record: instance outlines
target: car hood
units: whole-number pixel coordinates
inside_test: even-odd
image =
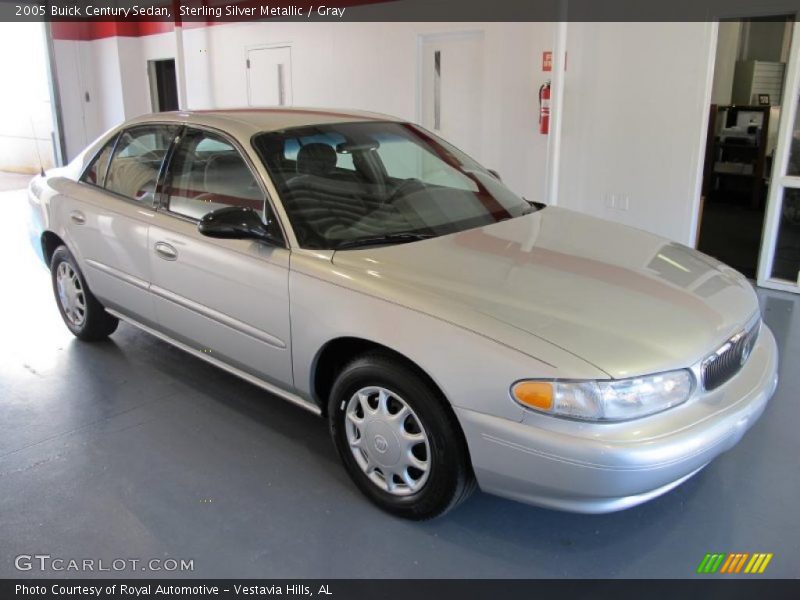
[[[499,322],[542,339],[584,359],[615,378],[690,366],[720,345],[728,337],[742,328],[759,308],[753,288],[743,276],[708,256],[650,233],[555,207],[547,207],[535,213],[483,227],[414,243],[336,252],[332,260],[337,269],[345,268],[380,279],[379,291],[391,299],[393,288],[403,287],[403,297],[420,298],[413,308],[446,318],[440,307],[457,305],[482,315],[482,335],[498,337],[491,324]]]

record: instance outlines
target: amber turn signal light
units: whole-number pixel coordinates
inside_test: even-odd
[[[512,392],[516,400],[523,405],[540,410],[550,410],[553,405],[553,384],[546,382],[527,381],[518,383],[513,387]]]

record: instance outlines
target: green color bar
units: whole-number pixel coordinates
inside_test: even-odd
[[[709,564],[707,572],[712,573],[716,573],[723,561],[726,556],[725,554],[719,554],[715,556],[715,560]]]
[[[704,573],[707,564],[712,555],[709,553],[707,553],[697,568],[697,573]]]

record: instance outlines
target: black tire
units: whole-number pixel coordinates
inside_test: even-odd
[[[64,322],[71,332],[78,338],[84,341],[98,341],[106,338],[117,329],[119,322],[117,318],[109,314],[94,296],[86,283],[85,279],[76,262],[66,246],[61,245],[54,251],[50,265],[52,285],[57,306]],[[59,268],[70,269],[74,273],[76,282],[76,289],[83,299],[83,310],[78,310],[79,318],[70,318],[59,291],[58,276]]]
[[[383,509],[398,516],[413,520],[423,520],[440,516],[467,499],[476,487],[464,438],[454,414],[439,393],[413,369],[381,352],[373,352],[357,358],[344,367],[337,377],[330,394],[328,408],[330,432],[339,455],[348,473],[358,487],[370,500]],[[358,391],[369,387],[384,388],[397,395],[412,411],[427,435],[429,469],[427,478],[419,489],[411,493],[411,487],[404,496],[394,495],[371,480],[359,464],[349,443],[346,424],[348,403]]]

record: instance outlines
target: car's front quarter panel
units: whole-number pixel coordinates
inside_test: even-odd
[[[670,490],[737,443],[763,412],[777,385],[777,347],[771,331],[764,327],[748,361],[735,377],[719,388],[707,393],[698,392],[684,405],[644,418],[617,423],[584,423],[527,412],[520,424],[457,408],[458,416],[470,445],[474,469],[481,488],[492,493],[528,503],[577,512],[600,513],[623,509],[639,504]]]
[[[312,396],[315,363],[320,351],[330,341],[345,337],[354,337],[377,343],[403,355],[426,373],[437,385],[452,405],[518,422],[523,418],[523,409],[510,399],[509,389],[512,383],[524,377],[563,377],[568,372],[587,377],[604,376],[595,367],[543,341],[536,356],[523,353],[495,339],[409,306],[410,300],[399,295],[392,297],[388,290],[380,288],[380,281],[363,281],[358,274],[337,269],[323,256],[300,252],[293,255],[290,285],[295,385],[302,394]]]

